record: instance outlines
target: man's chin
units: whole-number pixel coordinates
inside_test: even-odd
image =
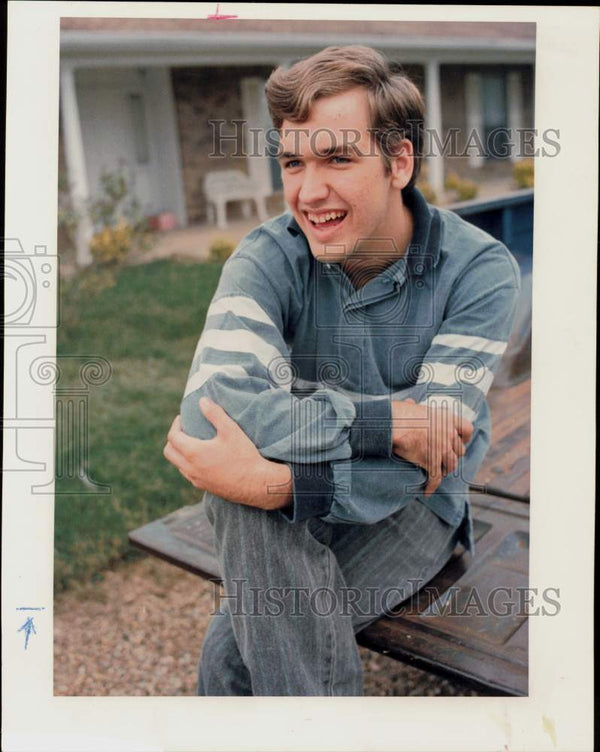
[[[345,260],[348,256],[346,247],[336,243],[326,244],[315,242],[309,242],[309,247],[314,258],[321,263],[339,263]]]
[[[328,249],[321,247],[317,249],[311,246],[311,251],[313,256],[319,263],[326,264],[334,264],[342,262],[346,256],[343,253],[335,252],[331,249]]]

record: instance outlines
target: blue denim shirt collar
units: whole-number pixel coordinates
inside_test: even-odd
[[[430,207],[421,193],[417,188],[414,187],[403,193],[403,199],[413,216],[414,224],[413,235],[410,242],[407,254],[407,258],[410,264],[414,264],[426,253],[432,256],[433,266],[439,261],[441,249],[441,223],[438,211],[434,208]]]

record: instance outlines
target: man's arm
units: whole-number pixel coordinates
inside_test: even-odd
[[[243,243],[239,251],[225,264],[217,291],[209,308],[204,329],[197,346],[181,406],[181,419],[184,432],[196,438],[207,439],[214,436],[214,429],[198,408],[199,397],[206,396],[225,409],[266,458],[296,463],[320,463],[352,456],[356,422],[356,408],[349,398],[331,389],[320,389],[310,396],[301,399],[291,393],[292,375],[290,352],[285,337],[285,332],[292,329],[302,307],[301,288],[298,273],[282,248],[273,248],[266,262],[264,255],[251,253],[254,246]],[[382,399],[372,409],[372,415],[384,415],[376,408],[382,404],[387,416],[387,428],[378,432],[379,452],[388,453],[391,440],[389,401]],[[372,440],[370,450],[378,452]]]
[[[261,464],[258,496],[265,494],[258,501],[267,508],[277,508],[290,501],[290,482],[293,481],[293,504],[285,513],[292,521],[316,515],[332,521],[373,523],[394,512],[404,501],[404,495],[414,496],[416,487],[422,486],[427,477],[419,465],[426,467],[426,460],[419,457],[428,453],[428,441],[423,452],[422,436],[432,433],[432,423],[429,419],[427,403],[445,401],[474,417],[483,401],[511,328],[518,291],[518,269],[504,252],[468,267],[448,303],[446,318],[419,369],[417,384],[402,393],[405,398],[419,398],[424,404],[418,407],[403,399],[394,432],[395,452],[405,452],[411,461],[393,461],[367,456],[360,463],[348,461],[293,465],[288,469],[272,463],[270,469]],[[480,440],[461,464],[472,475],[482,458]],[[449,371],[437,367],[437,363],[453,366],[454,379],[450,382],[443,375]],[[428,383],[423,377],[426,365],[433,376]],[[425,422],[415,410],[426,416]],[[399,402],[393,401],[395,412]]]
[[[232,502],[271,510],[286,506],[292,498],[291,474],[288,465],[268,460],[261,455],[251,441],[221,407],[203,397],[199,403],[201,410],[216,431],[215,437],[208,440],[200,440],[189,436],[181,430],[180,415],[173,421],[163,453],[188,481],[198,488]],[[277,487],[277,493],[269,493],[269,488]]]
[[[446,407],[456,417],[459,430],[461,419],[476,421],[511,333],[520,287],[519,268],[501,245],[482,254],[469,265],[457,281],[447,303],[445,319],[421,362],[406,365],[416,373],[416,384],[402,391],[399,400],[392,400],[394,459],[365,456],[315,467],[299,468],[295,479],[293,505],[285,512],[289,519],[296,520],[311,516],[311,508],[318,508],[322,520],[333,522],[375,523],[396,511],[427,479],[424,469],[435,464],[439,458],[432,458],[432,443],[441,430],[440,408]],[[473,478],[483,458],[482,440],[479,436],[466,447],[466,454],[458,464],[459,478]],[[455,475],[443,483],[441,475],[429,476],[426,489],[456,485]],[[315,506],[311,494],[321,501]]]
[[[510,336],[520,290],[520,273],[515,262],[500,245],[497,250],[482,254],[462,274],[448,299],[446,315],[421,364],[409,364],[409,368],[417,370],[416,385],[402,392],[402,399],[409,397],[421,404],[446,406],[454,409],[455,413],[471,422],[475,421],[488,392]]]

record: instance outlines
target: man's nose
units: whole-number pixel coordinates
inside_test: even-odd
[[[328,196],[329,188],[325,179],[318,169],[305,169],[299,195],[299,199],[301,203],[309,205],[325,199]]]

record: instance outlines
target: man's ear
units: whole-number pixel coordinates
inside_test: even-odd
[[[414,167],[414,152],[412,142],[408,139],[404,139],[395,146],[393,154],[389,154],[392,180],[392,186],[401,190],[409,183],[413,173]]]

